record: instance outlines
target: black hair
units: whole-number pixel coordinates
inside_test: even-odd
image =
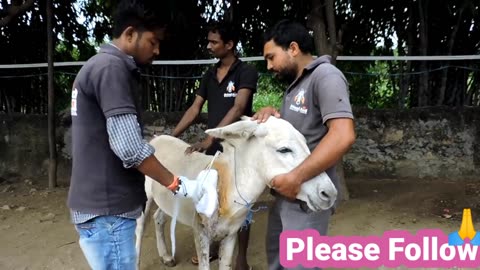
[[[121,0],[116,9],[115,13],[113,17],[113,30],[112,34],[113,38],[117,38],[121,36],[125,29],[131,26],[137,31],[141,33],[145,31],[153,31],[157,30],[166,26],[166,23],[144,4],[143,1],[135,0]]]
[[[238,28],[232,23],[228,22],[215,22],[208,27],[208,31],[213,33],[217,33],[221,36],[220,37],[224,43],[228,43],[230,41],[234,42],[233,43],[234,51],[239,41]]]
[[[271,40],[281,47],[286,50],[290,46],[291,42],[295,41],[298,45],[301,51],[305,53],[314,53],[314,46],[313,39],[308,30],[304,26],[297,22],[294,22],[286,19],[280,21],[267,31],[264,35],[264,44]]]

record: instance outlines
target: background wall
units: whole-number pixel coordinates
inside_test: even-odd
[[[465,108],[459,109],[437,107],[433,108],[421,108],[402,111],[394,110],[355,110],[357,138],[355,145],[345,158],[345,168],[348,175],[379,177],[417,177],[462,179],[469,178],[480,178],[480,108]]]
[[[480,178],[480,108],[476,107],[456,109],[436,107],[432,108],[411,109],[403,111],[395,110],[379,110],[355,109],[357,140],[354,146],[344,159],[345,170],[346,175],[351,177],[394,178],[446,178],[454,180]],[[12,180],[45,177],[48,171],[47,116],[14,114],[10,115],[0,114],[0,178]],[[71,121],[67,111],[58,119],[57,136],[57,146],[59,150],[59,165],[58,172],[59,182],[68,181],[70,170],[70,127]],[[170,134],[183,113],[145,113],[145,135],[150,138],[155,134]],[[203,137],[203,131],[206,127],[206,115],[202,115],[199,120],[186,131],[182,138],[190,143]]]

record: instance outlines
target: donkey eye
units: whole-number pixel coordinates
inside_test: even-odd
[[[291,149],[286,147],[281,147],[283,148],[278,149],[277,152],[282,153],[289,153],[293,151]]]

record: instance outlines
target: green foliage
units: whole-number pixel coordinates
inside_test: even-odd
[[[387,62],[381,61],[376,61],[367,71],[374,76],[370,84],[370,94],[368,98],[367,106],[370,108],[388,108],[393,106],[397,98],[396,94],[394,90],[394,85],[392,79],[389,75],[389,67]]]
[[[400,1],[392,0],[379,1],[337,0],[335,4],[335,18],[338,46],[340,55],[452,55],[474,55],[480,52],[479,0]],[[340,61],[336,64],[345,74],[350,84],[351,102],[357,106],[366,106],[374,108],[440,105],[471,105],[479,103],[480,75],[478,63],[471,61],[460,62],[432,61],[426,64],[420,61],[404,62],[378,62]],[[194,0],[166,0],[162,1],[147,1],[152,9],[162,11],[162,18],[170,20],[168,35],[161,48],[160,59],[203,59],[209,57],[206,48],[206,26],[213,20],[230,19],[240,26],[239,33],[244,56],[255,56],[262,53],[262,35],[267,28],[283,18],[293,18],[305,25],[318,10],[312,9],[312,1],[281,0],[275,6],[268,1]],[[54,61],[85,61],[95,53],[95,46],[104,41],[111,32],[113,10],[118,0],[79,0],[75,1],[54,1],[54,35],[56,47]],[[33,6],[0,29],[0,50],[7,53],[0,54],[0,64],[46,62],[46,1],[34,1]],[[0,76],[15,77],[19,78],[1,80],[0,110],[2,110],[2,95],[17,107],[13,111],[18,111],[22,106],[35,108],[28,112],[43,112],[37,104],[46,103],[46,69],[0,70]],[[261,75],[255,101],[255,108],[278,104],[284,88],[266,72],[264,62],[254,62]],[[69,90],[73,77],[70,73],[77,73],[77,68],[55,68],[55,87],[58,92],[57,100],[63,104],[68,104],[67,88]],[[175,66],[175,73],[186,77],[201,74],[205,66],[185,66]],[[186,104],[192,101],[191,93],[184,99],[180,90],[171,100],[186,100]],[[189,89],[193,87],[171,83],[168,88]],[[466,68],[460,69],[453,67],[445,71],[438,68],[457,64]],[[2,6],[6,11],[11,1],[2,1]],[[32,73],[39,74],[40,79],[22,79],[33,78]],[[407,74],[400,77],[391,74]],[[441,70],[434,73],[428,70]]]
[[[363,62],[360,64],[351,62],[337,61],[337,66],[344,74],[349,84],[350,97],[350,101],[352,105],[359,106],[367,106],[364,104],[368,104],[368,100],[370,93],[370,84],[373,77],[367,76],[362,76],[361,74],[367,74],[368,63]]]
[[[0,50],[5,53],[0,54],[0,63],[4,64],[43,63],[47,62],[47,36],[46,13],[46,1],[35,1],[27,11],[10,21],[6,26],[0,27]],[[47,68],[31,68],[29,69],[5,69],[0,72],[0,76],[7,76],[0,80],[1,89],[0,100],[0,110],[5,110],[5,104],[9,106],[8,110],[13,112],[34,113],[47,113]],[[69,2],[58,2],[54,3],[53,12],[54,16],[53,20],[54,44],[56,44],[56,50],[53,57],[55,62],[82,60],[92,55],[91,45],[87,42],[88,38],[87,26],[79,23],[77,19],[79,15],[78,10]],[[57,76],[59,70],[66,71],[71,68],[55,68],[54,79],[55,96],[57,109],[65,107],[68,102],[71,85],[67,94],[63,89],[69,84],[70,79]],[[2,5],[7,11],[8,1],[2,1]],[[73,72],[79,71],[76,68]]]
[[[55,97],[55,111],[60,112],[70,107],[71,105],[71,92],[74,79],[75,78],[74,73],[69,74],[67,73],[57,73],[54,79]]]
[[[279,109],[282,103],[283,94],[275,92],[267,92],[259,91],[254,95],[253,104],[253,111],[256,111],[255,112],[264,107],[270,106]]]
[[[88,29],[90,33],[94,39],[97,44],[103,43],[105,39],[109,38],[111,34],[112,24],[112,20],[111,20],[115,5],[118,1],[108,0],[77,0],[77,3],[79,3],[80,12],[85,16],[85,20],[84,24],[88,24]]]
[[[208,111],[208,100],[206,101],[205,102],[202,108],[201,112],[203,113],[207,113]]]
[[[55,93],[55,107],[57,112],[65,110],[71,106],[71,89],[76,75],[80,68],[79,66],[75,67],[64,67],[55,69],[54,83]],[[56,56],[62,59],[72,59],[69,61],[78,61],[85,58],[88,54],[87,58],[95,53],[95,48],[93,44],[85,43],[81,51],[77,46],[68,46],[67,41],[61,39],[55,49]]]
[[[268,106],[271,106],[276,108],[280,108],[282,102],[283,94],[285,90],[286,86],[282,84],[270,74],[263,73],[259,77],[258,85],[257,88],[257,92],[254,96],[253,103],[253,110],[257,111],[261,108]]]
[[[258,83],[258,88],[259,92],[274,93],[283,93],[285,90],[287,86],[274,77],[274,75],[269,73],[260,73]]]

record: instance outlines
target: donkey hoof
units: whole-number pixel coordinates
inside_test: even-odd
[[[162,261],[163,264],[168,267],[172,267],[176,266],[176,262],[174,258],[163,258]]]

